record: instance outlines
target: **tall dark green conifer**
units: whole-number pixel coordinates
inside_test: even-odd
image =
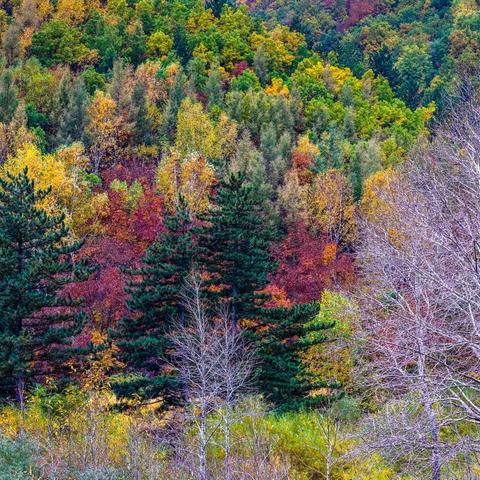
[[[324,341],[321,331],[330,328],[331,324],[318,325],[311,321],[318,315],[319,307],[317,303],[297,305],[292,308],[266,309],[264,305],[269,296],[261,292],[268,283],[268,274],[276,267],[270,255],[270,244],[274,233],[268,218],[268,210],[264,194],[253,184],[248,182],[244,173],[232,173],[221,185],[212,201],[213,207],[202,219],[205,223],[198,231],[198,253],[203,268],[208,274],[206,285],[206,294],[212,297],[214,301],[228,301],[231,306],[233,328],[237,328],[238,320],[250,320],[243,325],[256,352],[257,366],[254,378],[256,388],[278,407],[285,409],[296,408],[324,400],[322,396],[308,397],[312,390],[327,385],[312,378],[301,363],[301,352],[310,346]]]
[[[34,182],[29,179],[26,170],[21,174],[0,179],[0,396],[9,397],[15,394],[21,401],[24,386],[44,372],[45,365],[49,373],[58,371],[73,350],[69,348],[73,335],[77,333],[82,325],[82,316],[78,304],[61,293],[65,286],[86,277],[90,270],[81,262],[72,263],[73,255],[80,247],[80,243],[69,243],[63,216],[50,216],[37,204],[50,194],[49,190],[35,191]]]
[[[268,274],[275,268],[270,253],[270,243],[273,238],[273,230],[266,215],[267,206],[265,197],[255,186],[247,181],[244,173],[231,173],[227,179],[222,181],[213,201],[214,205],[203,218],[206,225],[199,230],[199,253],[203,267],[210,275],[207,285],[217,298],[228,300],[231,304],[234,327],[241,318],[255,318],[258,309],[267,297],[259,293],[268,283]]]
[[[13,80],[13,76],[10,70],[5,70],[0,77],[0,122],[7,124],[11,121],[17,109],[19,102],[17,96],[17,92]]]
[[[68,100],[68,106],[61,111],[58,123],[58,128],[56,138],[56,145],[68,145],[76,141],[84,142],[85,138],[84,130],[87,122],[87,116],[88,94],[83,78],[79,77],[73,82],[72,87],[69,91]]]
[[[254,328],[247,333],[255,347],[258,360],[258,367],[255,372],[255,386],[261,393],[279,409],[285,410],[318,405],[325,401],[326,397],[322,395],[310,395],[313,391],[323,387],[335,389],[340,385],[330,384],[317,379],[307,372],[301,360],[301,353],[310,347],[324,342],[326,338],[322,333],[334,326],[334,322],[319,323],[314,321],[320,310],[319,303],[313,302],[308,304],[301,304],[288,308],[263,309],[263,314]]]
[[[151,145],[154,139],[153,130],[154,130],[152,122],[147,110],[147,104],[146,89],[144,83],[139,80],[135,85],[132,96],[131,122],[133,126],[133,140],[135,145]]]
[[[128,305],[131,315],[121,321],[115,333],[121,353],[121,359],[125,362],[127,369],[132,375],[114,385],[115,391],[123,397],[137,396],[150,399],[162,396],[167,403],[173,402],[178,398],[179,382],[176,376],[168,372],[169,341],[168,337],[176,320],[184,315],[179,300],[179,294],[185,280],[191,269],[193,255],[191,221],[184,201],[181,201],[176,215],[164,218],[165,231],[161,233],[145,254],[142,268],[130,272],[133,278],[128,287],[130,298]]]

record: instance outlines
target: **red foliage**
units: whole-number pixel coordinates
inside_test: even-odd
[[[232,73],[234,76],[238,76],[242,74],[245,70],[249,68],[249,65],[247,61],[243,60],[241,61],[236,63],[233,68]]]
[[[301,185],[303,185],[311,182],[313,175],[312,167],[314,166],[315,162],[313,155],[309,153],[302,152],[297,149],[292,153],[292,164],[293,168],[297,171],[298,178]]]
[[[126,275],[121,269],[139,266],[140,260],[146,249],[155,239],[163,227],[163,200],[155,191],[148,178],[149,170],[145,169],[140,177],[133,176],[130,170],[122,166],[117,166],[104,173],[105,184],[109,185],[115,178],[130,183],[137,178],[143,185],[144,194],[136,206],[128,205],[122,193],[108,190],[108,214],[101,220],[105,233],[103,237],[88,240],[81,251],[79,256],[88,258],[91,264],[97,267],[95,271],[86,282],[73,286],[70,293],[75,297],[83,296],[90,319],[102,324],[95,326],[105,328],[113,325],[127,313],[125,287]],[[140,174],[142,169],[138,168],[135,173]]]
[[[139,261],[139,250],[133,245],[107,237],[87,243],[81,251],[82,256],[88,258],[92,264],[97,267],[95,271],[86,282],[76,285],[74,294],[84,298],[87,312],[91,318],[101,322],[101,326],[106,327],[113,325],[126,314],[125,274],[121,271],[121,267],[134,267]]]
[[[280,242],[273,247],[273,253],[279,264],[278,270],[271,278],[271,287],[286,292],[287,299],[297,303],[313,301],[320,298],[321,292],[325,289],[344,285],[350,282],[354,274],[353,257],[348,254],[339,252],[336,245],[328,241],[324,236],[320,237],[314,236],[302,222],[298,222],[290,227],[287,236]]]
[[[348,18],[343,22],[339,26],[339,30],[343,31],[354,25],[362,19],[367,16],[372,14],[377,13],[380,4],[380,0],[347,0],[346,6]]]

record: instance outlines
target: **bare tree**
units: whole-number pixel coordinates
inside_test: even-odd
[[[466,421],[479,422],[480,282],[477,260],[480,229],[480,109],[473,104],[458,117],[454,117],[439,133],[433,144],[422,150],[396,174],[388,189],[378,193],[380,201],[388,205],[387,214],[380,221],[368,219],[363,223],[363,241],[358,254],[365,281],[360,297],[364,314],[363,331],[366,335],[368,366],[373,369],[370,378],[377,390],[410,398],[415,408],[407,408],[392,417],[392,410],[387,408],[385,413],[392,421],[373,416],[366,439],[377,446],[394,445],[397,453],[417,453],[410,458],[420,458],[427,453],[432,480],[440,480],[443,468],[462,447],[463,441],[444,442],[440,434],[442,429]],[[386,430],[381,442],[371,433]]]
[[[185,310],[185,321],[176,327],[172,339],[176,353],[176,365],[181,373],[181,378],[186,384],[184,389],[188,394],[190,410],[199,435],[199,444],[197,454],[200,480],[207,480],[209,476],[207,465],[207,448],[215,439],[215,435],[219,429],[223,429],[224,471],[224,479],[232,480],[231,451],[231,437],[230,432],[234,415],[234,407],[245,387],[252,370],[252,355],[239,331],[232,326],[230,309],[225,305],[220,308],[217,315],[209,316],[202,297],[202,284],[199,276],[193,273],[182,293],[181,299]],[[214,411],[221,420],[221,423],[209,426],[209,417]]]
[[[231,451],[231,428],[235,413],[234,408],[241,394],[245,394],[249,378],[253,371],[253,353],[248,347],[241,332],[235,327],[232,321],[230,309],[228,305],[223,305],[219,311],[219,317],[220,323],[217,329],[220,335],[219,348],[219,374],[221,386],[221,399],[223,406],[221,410],[223,418],[224,442],[224,480],[232,480]]]

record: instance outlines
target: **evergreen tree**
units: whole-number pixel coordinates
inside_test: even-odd
[[[61,111],[56,139],[56,145],[67,145],[77,141],[84,142],[84,131],[87,121],[87,115],[88,95],[83,78],[79,77],[73,83],[72,87],[69,92],[68,107]]]
[[[0,122],[7,124],[10,122],[16,111],[19,103],[16,93],[16,89],[13,82],[13,78],[12,73],[8,70],[3,72],[0,78]]]
[[[265,196],[257,190],[254,184],[247,182],[245,173],[230,173],[226,180],[222,181],[214,199],[215,204],[202,219],[207,225],[199,229],[199,254],[205,270],[210,274],[206,285],[215,297],[225,299],[231,303],[233,324],[235,328],[239,319],[246,318],[255,318],[258,309],[267,298],[259,292],[267,285],[268,275],[274,267],[269,250],[273,232],[266,215],[267,207]]]
[[[256,348],[258,364],[255,374],[255,385],[260,392],[279,409],[285,410],[318,405],[326,401],[326,397],[322,395],[309,395],[316,389],[323,388],[338,389],[339,384],[331,384],[317,379],[307,372],[299,355],[312,346],[323,342],[327,339],[322,333],[333,327],[334,322],[327,322],[319,323],[313,320],[318,316],[320,307],[317,302],[307,304],[301,304],[288,308],[263,309],[262,315],[253,327],[249,330],[248,334]]]
[[[205,8],[210,8],[213,12],[216,17],[219,17],[222,11],[225,6],[229,6],[231,7],[235,6],[235,1],[233,0],[206,0],[205,3]]]
[[[183,316],[183,310],[179,302],[179,294],[185,279],[191,269],[193,257],[191,223],[185,202],[181,200],[176,214],[165,218],[164,223],[165,229],[147,251],[143,259],[143,267],[129,272],[133,277],[127,288],[130,297],[128,304],[131,315],[121,321],[114,334],[117,338],[122,360],[133,375],[119,381],[114,386],[115,391],[122,397],[137,396],[150,399],[162,396],[167,403],[172,403],[177,399],[179,382],[175,375],[165,371],[168,366],[169,333],[176,319]]]
[[[38,204],[49,195],[50,190],[35,191],[34,181],[29,179],[26,170],[16,176],[9,175],[4,179],[0,179],[0,396],[9,397],[15,393],[21,402],[24,386],[44,372],[35,365],[48,366],[49,372],[56,372],[74,350],[67,347],[82,325],[82,315],[78,303],[62,293],[64,287],[73,282],[84,279],[90,271],[82,262],[73,262],[74,254],[80,247],[79,243],[68,243],[68,233],[63,216],[49,216]]]
[[[163,123],[161,131],[162,139],[168,142],[172,141],[175,137],[175,132],[177,121],[178,112],[182,101],[185,97],[185,84],[187,80],[185,75],[182,69],[180,69],[175,76],[174,80],[169,92],[169,98],[165,110]]]
[[[221,107],[223,103],[224,94],[222,86],[222,80],[221,73],[218,67],[211,69],[207,80],[205,89],[208,102],[208,107],[210,108],[214,106]]]
[[[151,145],[153,142],[153,124],[147,110],[147,104],[146,91],[144,83],[139,81],[135,85],[132,96],[132,115],[131,122],[133,126],[133,140],[135,145]]]
[[[50,123],[58,133],[51,140],[51,144],[57,144],[57,139],[59,136],[59,129],[65,115],[66,117],[68,110],[72,88],[72,79],[70,71],[63,75],[55,96],[53,110],[51,114]],[[57,145],[63,144],[61,142]]]

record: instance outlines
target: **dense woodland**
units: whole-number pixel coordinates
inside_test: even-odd
[[[0,0],[0,480],[476,480],[480,475],[480,107],[479,98],[480,6],[471,0],[22,0]]]

